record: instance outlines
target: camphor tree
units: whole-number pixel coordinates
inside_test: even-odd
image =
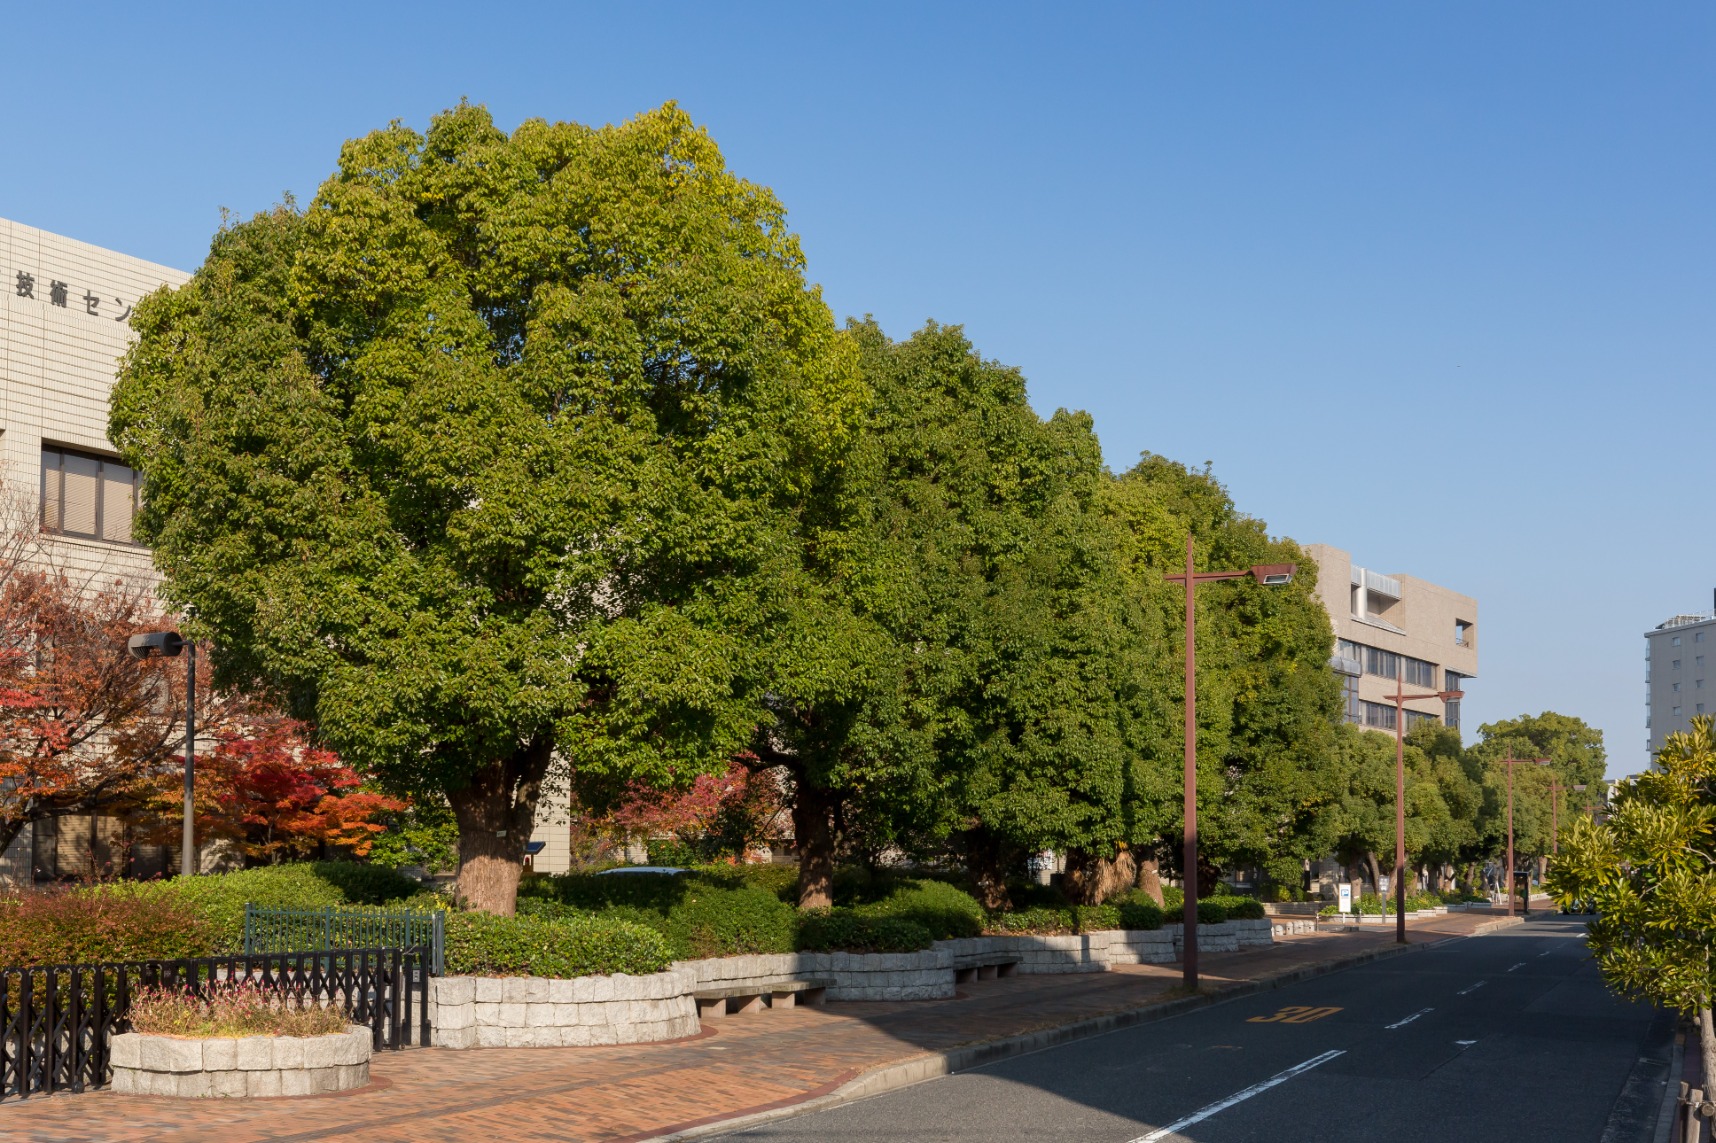
[[[803,258],[774,195],[729,173],[714,142],[671,104],[615,127],[527,121],[508,136],[477,106],[440,114],[423,135],[396,124],[344,145],[338,167],[306,210],[290,204],[222,230],[192,281],[137,306],[138,336],[112,397],[111,437],[146,480],[139,536],[153,546],[169,600],[195,609],[198,631],[221,644],[220,681],[275,695],[346,760],[400,794],[445,794],[459,825],[459,894],[474,908],[511,914],[525,846],[550,767],[668,787],[720,769],[746,746],[764,708],[746,663],[799,501],[839,459],[861,391],[849,346],[803,275]]]
[[[1698,1020],[1707,1092],[1716,1091],[1716,1029],[1712,1022],[1712,1005],[1716,1000],[1716,723],[1708,716],[1695,716],[1690,731],[1668,736],[1651,771],[1614,786],[1607,820],[1599,825],[1581,813],[1564,829],[1560,854],[1551,864],[1549,887],[1560,904],[1594,910],[1587,941],[1607,981],[1616,991],[1676,1009]]]

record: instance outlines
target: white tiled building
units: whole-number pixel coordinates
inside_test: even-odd
[[[131,542],[131,524],[137,493],[134,472],[119,464],[107,439],[108,399],[118,360],[133,338],[128,321],[132,306],[147,292],[186,281],[187,274],[0,218],[0,492],[11,519],[41,532],[33,557],[81,583],[122,580],[134,586],[156,579],[147,550]],[[64,817],[23,832],[0,858],[0,878],[25,881],[32,873],[75,874],[116,861],[124,853],[117,822],[88,816]]]

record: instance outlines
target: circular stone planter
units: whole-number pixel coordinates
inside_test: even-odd
[[[190,1038],[128,1032],[112,1037],[110,1052],[114,1092],[194,1098],[235,1098],[307,1095],[348,1090],[368,1084],[373,1032],[367,1027],[351,1026],[345,1032],[309,1037],[269,1036]]]

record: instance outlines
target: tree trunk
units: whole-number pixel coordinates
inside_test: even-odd
[[[509,917],[516,911],[517,888],[522,874],[524,850],[534,826],[534,811],[553,752],[551,740],[533,740],[505,759],[497,760],[474,775],[467,786],[447,793],[459,830],[458,898],[471,909]]]
[[[993,911],[1004,909],[1009,905],[1007,890],[1007,874],[1016,855],[1013,847],[1008,846],[990,830],[979,826],[965,832],[964,843],[967,869],[972,878],[975,895],[984,908]]]
[[[1069,897],[1078,904],[1098,905],[1132,885],[1137,875],[1135,860],[1129,851],[1122,849],[1112,858],[1104,858],[1082,851],[1069,851],[1067,872],[1065,882]]]
[[[1158,907],[1162,907],[1164,903],[1160,873],[1159,859],[1153,856],[1141,858],[1138,862],[1135,883],[1136,887],[1144,892]]]
[[[1704,1087],[1707,1100],[1716,1098],[1712,1093],[1716,1093],[1716,1026],[1713,1026],[1712,1008],[1704,1007],[1699,1012],[1700,1041],[1703,1061]]]
[[[833,823],[834,800],[830,792],[800,779],[796,784],[793,818],[799,861],[799,909],[827,908],[833,905],[833,877],[836,840]]]
[[[1382,893],[1380,881],[1380,868],[1377,853],[1368,850],[1364,856],[1366,869],[1370,879],[1372,888],[1380,897]]]

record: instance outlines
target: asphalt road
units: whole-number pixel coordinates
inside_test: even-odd
[[[1584,948],[1582,923],[1548,916],[1520,927],[1383,960],[1158,1022],[1014,1059],[847,1105],[721,1137],[733,1141],[853,1143],[1027,1140],[1153,1143],[1317,1140],[1332,1143],[1523,1143],[1647,1139],[1662,1087],[1637,1081],[1620,1097],[1642,1054],[1661,1054],[1668,1026],[1646,1007],[1611,998]]]

